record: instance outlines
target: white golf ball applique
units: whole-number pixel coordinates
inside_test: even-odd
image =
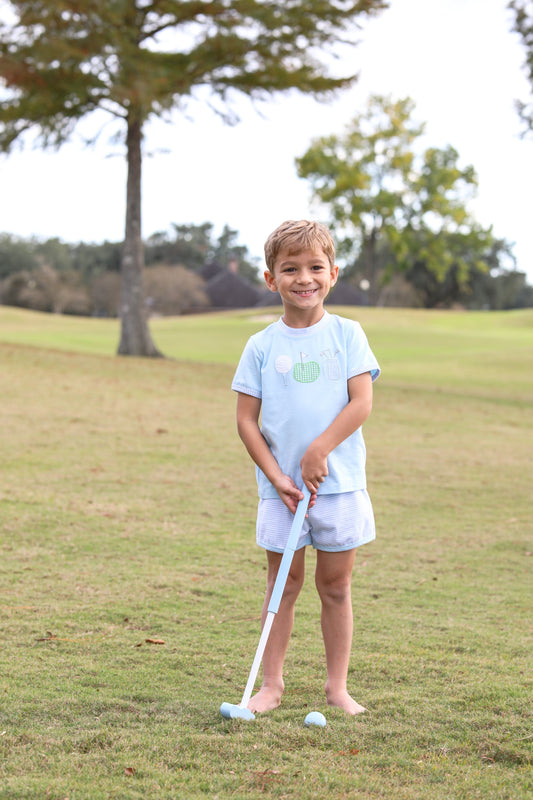
[[[291,370],[293,363],[291,357],[287,355],[281,355],[276,358],[275,363],[275,370],[283,376],[284,384],[286,387],[288,384],[287,375]]]
[[[320,364],[316,361],[305,361],[305,359],[309,358],[308,354],[300,352],[300,362],[295,364],[293,368],[293,375],[296,380],[301,383],[311,383],[316,381],[320,374]]]
[[[319,354],[325,359],[324,366],[325,372],[328,379],[333,381],[341,379],[341,371],[339,363],[336,357],[340,351],[337,349],[333,355],[330,349],[326,349]]]

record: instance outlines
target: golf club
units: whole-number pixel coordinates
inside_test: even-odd
[[[266,645],[275,616],[278,611],[295,550],[307,510],[310,498],[310,493],[305,484],[303,488],[304,498],[300,500],[295,513],[276,579],[267,610],[267,615],[245,689],[241,701],[238,705],[225,702],[220,706],[220,712],[226,719],[236,719],[252,720],[256,718],[251,710],[247,708],[255,683]]]

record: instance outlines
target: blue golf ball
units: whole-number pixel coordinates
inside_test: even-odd
[[[314,726],[325,727],[327,723],[324,715],[319,712],[314,711],[307,714],[304,722],[306,726]]]

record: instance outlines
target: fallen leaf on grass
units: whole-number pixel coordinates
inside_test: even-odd
[[[352,755],[356,755],[360,753],[359,749],[352,748],[352,749],[345,751],[339,751],[339,755],[343,756]]]
[[[165,644],[165,640],[158,638],[149,638],[145,639],[145,642],[150,644],[163,645]]]
[[[124,774],[127,776],[133,776],[135,773],[135,768],[131,767],[126,767],[124,770]]]

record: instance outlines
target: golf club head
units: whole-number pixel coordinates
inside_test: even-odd
[[[223,717],[227,719],[233,719],[254,720],[255,716],[251,710],[245,707],[242,707],[238,705],[225,702],[220,706],[220,712]]]

